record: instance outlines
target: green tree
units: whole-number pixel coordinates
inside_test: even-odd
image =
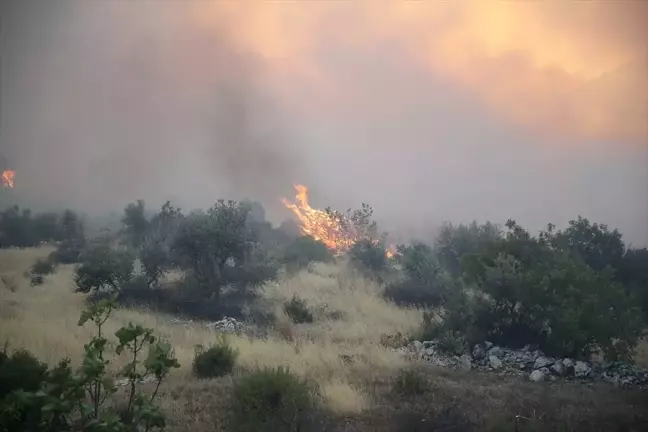
[[[59,227],[59,214],[52,212],[51,212],[37,214],[33,219],[33,227],[36,237],[41,241],[52,241],[61,239],[61,233]]]
[[[123,216],[121,222],[129,245],[137,249],[143,244],[149,228],[149,222],[145,214],[145,205],[144,201],[140,199],[135,203],[130,203],[125,207]]]
[[[493,243],[501,239],[502,235],[501,228],[497,225],[490,222],[481,225],[474,221],[468,225],[463,224],[455,225],[448,223],[443,224],[436,240],[434,248],[437,254],[439,260],[443,267],[449,271],[453,276],[457,277],[462,274],[461,259],[465,254],[476,253],[488,247]]]
[[[74,279],[76,291],[86,293],[93,291],[110,290],[119,293],[124,285],[132,279],[134,268],[134,256],[130,251],[113,249],[109,243],[103,241],[94,243],[84,251],[81,257],[81,262],[75,272]]]
[[[567,250],[580,256],[588,266],[597,271],[601,270],[608,266],[612,268],[618,268],[624,256],[626,249],[621,233],[617,230],[610,230],[606,224],[591,223],[587,218],[579,216],[577,220],[573,220],[569,222],[569,227],[565,229],[547,237],[553,246],[562,250]],[[552,226],[550,226],[549,233],[550,235]]]
[[[289,270],[298,270],[306,267],[311,262],[332,262],[333,256],[328,248],[323,242],[316,240],[311,236],[301,236],[294,240],[284,251],[282,260],[289,268]]]
[[[205,213],[197,212],[189,215],[180,226],[173,245],[174,251],[192,271],[195,277],[203,289],[212,297],[218,300],[222,286],[226,283],[224,275],[228,261],[235,265],[242,262],[254,244],[254,239],[246,223],[249,208],[234,201],[218,200],[216,204]]]
[[[476,290],[473,318],[469,323],[480,329],[483,335],[495,343],[517,346],[535,342],[550,354],[584,357],[600,349],[610,358],[630,357],[642,328],[642,317],[632,298],[627,295],[622,286],[614,281],[611,270],[597,272],[570,253],[554,249],[542,238],[533,237],[513,221],[507,221],[509,230],[505,239],[495,244],[485,252],[465,255],[463,265],[468,282],[474,283]]]
[[[397,260],[403,270],[403,278],[390,283],[385,290],[385,295],[392,300],[399,304],[423,306],[435,306],[441,304],[445,299],[447,290],[442,275],[443,271],[431,247],[421,242],[416,242],[411,245],[402,245],[398,247]]]

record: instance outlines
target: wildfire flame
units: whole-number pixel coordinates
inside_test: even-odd
[[[14,180],[16,172],[12,170],[6,170],[2,172],[1,181],[2,179],[2,185],[5,187],[13,188],[14,186]]]
[[[308,188],[300,184],[293,185],[296,190],[295,203],[283,198],[282,203],[295,214],[299,221],[302,234],[311,236],[315,239],[322,242],[331,250],[339,254],[349,250],[361,238],[351,224],[344,224],[337,218],[330,214],[326,211],[312,208],[309,204],[308,199]],[[391,258],[397,249],[391,244],[387,249],[386,255]]]

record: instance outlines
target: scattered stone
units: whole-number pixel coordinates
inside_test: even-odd
[[[546,367],[554,363],[554,360],[543,356],[540,356],[535,359],[534,365],[534,369],[538,369]]]
[[[559,376],[564,376],[566,372],[566,369],[563,363],[563,360],[557,360],[550,368],[552,372]]]
[[[143,384],[155,382],[157,380],[156,379],[155,375],[147,375],[136,381],[140,384]],[[124,378],[115,381],[115,385],[118,386],[125,386],[130,384],[130,380],[128,378]]]
[[[545,379],[545,375],[542,371],[538,370],[534,370],[529,376],[529,378],[531,381],[538,382],[542,381]]]
[[[581,361],[577,361],[574,367],[574,373],[577,378],[581,378],[588,377],[590,374],[592,370],[590,366],[586,363]]]
[[[484,349],[481,345],[478,344],[473,347],[472,354],[473,358],[478,360],[482,359],[486,357],[486,353]]]
[[[648,388],[648,371],[630,365],[617,362],[608,364],[575,361],[569,358],[552,358],[545,355],[535,347],[526,347],[522,350],[518,350],[499,347],[491,344],[475,345],[471,351],[459,356],[449,355],[438,349],[438,341],[414,341],[406,346],[394,350],[411,359],[423,360],[440,367],[449,368],[457,370],[498,371],[508,375],[524,375],[524,371],[529,371],[528,377],[533,381],[564,379],[571,377],[592,380],[603,380],[624,387],[633,387]],[[489,347],[488,352],[484,347]]]
[[[489,362],[491,367],[495,370],[497,370],[501,368],[502,366],[502,362],[498,357],[494,355],[490,355],[489,358]]]
[[[504,351],[500,347],[496,346],[492,346],[488,351],[488,355],[491,356],[495,356],[499,358],[503,356],[504,355]]]
[[[491,349],[493,347],[493,343],[488,341],[486,341],[485,344],[485,348],[487,351]]]
[[[472,369],[472,361],[471,357],[467,354],[463,354],[460,358],[460,364],[461,368],[468,371]]]

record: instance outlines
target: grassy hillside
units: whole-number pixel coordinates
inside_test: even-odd
[[[384,300],[379,294],[380,286],[353,274],[344,266],[319,264],[310,269],[264,286],[262,300],[264,307],[277,315],[276,324],[263,337],[229,336],[230,342],[240,353],[235,377],[257,367],[284,366],[317,384],[320,409],[318,427],[324,430],[446,430],[513,430],[515,420],[520,428],[540,424],[550,427],[568,424],[576,430],[618,430],[615,425],[643,425],[642,410],[647,407],[645,393],[616,389],[608,385],[534,384],[496,375],[451,372],[408,362],[392,350],[381,345],[381,335],[411,332],[420,323],[422,311],[398,307]],[[37,258],[46,256],[51,250],[41,249],[0,250],[0,340],[7,342],[11,348],[26,348],[44,361],[54,365],[61,357],[79,360],[90,331],[77,326],[78,315],[85,302],[84,295],[72,292],[73,266],[63,266],[41,286],[31,287],[23,274]],[[228,397],[232,379],[197,380],[190,374],[195,345],[207,346],[216,341],[217,333],[198,322],[183,324],[170,323],[172,317],[148,311],[123,308],[117,310],[108,327],[109,334],[130,321],[152,327],[173,344],[181,368],[175,371],[162,391],[162,406],[169,416],[171,431],[209,431],[222,429],[228,408]],[[313,324],[292,324],[281,307],[294,293],[306,300],[315,316]],[[397,384],[399,376],[408,369],[424,389],[413,396]]]

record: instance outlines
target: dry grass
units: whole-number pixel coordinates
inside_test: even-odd
[[[538,414],[547,427],[537,430],[556,430],[563,425],[574,425],[569,430],[605,431],[622,430],[613,426],[624,424],[627,430],[645,430],[646,397],[603,385],[590,387],[574,384],[531,384],[504,377],[470,373],[459,374],[422,365],[432,386],[423,396],[404,398],[393,391],[393,377],[407,365],[402,358],[380,344],[381,334],[406,333],[420,323],[421,314],[418,310],[399,308],[379,296],[380,287],[349,272],[344,266],[316,265],[311,269],[264,287],[263,296],[268,306],[278,314],[277,330],[262,340],[232,335],[230,342],[239,352],[239,373],[257,367],[288,366],[295,372],[316,382],[323,405],[328,409],[330,425],[317,430],[398,431],[407,432],[429,430],[482,431],[493,415],[509,420],[518,415],[529,417]],[[0,342],[8,341],[13,348],[26,348],[51,365],[66,356],[78,361],[92,328],[76,326],[85,301],[84,295],[73,293],[71,282],[73,267],[63,266],[41,286],[31,287],[22,274],[36,259],[47,255],[51,250],[43,249],[0,251]],[[202,432],[223,430],[233,379],[197,380],[190,376],[195,344],[208,345],[217,340],[217,334],[197,323],[186,325],[171,324],[169,316],[131,309],[118,309],[108,324],[110,333],[130,320],[156,329],[157,333],[170,340],[183,367],[175,372],[160,393],[160,403],[170,419],[170,431]],[[315,319],[313,324],[292,324],[282,311],[283,303],[295,294],[304,299],[312,310]],[[639,347],[639,360],[648,358],[648,342]],[[494,430],[514,430],[508,427]]]
[[[246,370],[261,367],[288,366],[293,372],[319,383],[324,400],[332,410],[344,412],[366,409],[370,404],[359,383],[402,367],[405,359],[380,344],[381,333],[407,332],[419,324],[422,315],[419,311],[400,308],[380,298],[378,286],[333,266],[318,266],[311,272],[304,272],[265,287],[264,295],[269,305],[278,311],[279,319],[290,328],[291,341],[278,332],[260,340],[233,335],[228,341],[239,351],[239,368]],[[2,272],[19,278],[19,289],[0,291],[0,302],[13,312],[1,316],[0,341],[7,341],[11,347],[28,349],[44,361],[53,364],[65,356],[75,360],[81,359],[84,344],[91,335],[92,327],[77,327],[79,311],[84,307],[85,296],[73,292],[71,280],[74,267],[64,265],[41,286],[31,287],[21,275],[37,258],[47,255],[49,250],[2,251]],[[117,309],[105,328],[110,334],[130,321],[157,329],[157,333],[171,342],[182,367],[171,378],[171,382],[189,380],[195,345],[207,346],[216,341],[216,334],[197,323],[190,325],[170,324],[170,317],[134,309]],[[306,325],[292,325],[282,311],[283,301],[292,297],[296,292],[314,308],[315,323]],[[333,311],[338,315],[330,319]]]

